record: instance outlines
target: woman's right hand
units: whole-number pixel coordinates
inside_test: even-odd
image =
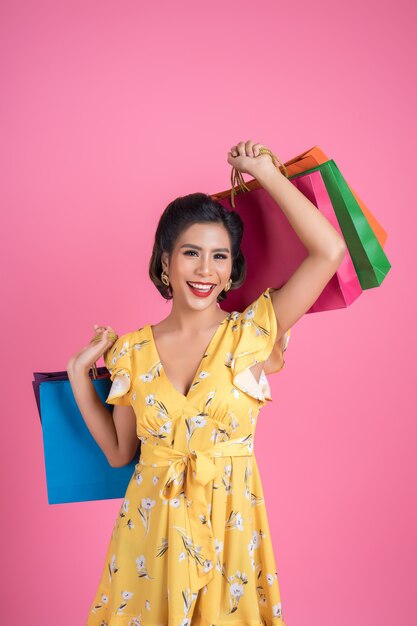
[[[75,372],[83,372],[88,373],[93,364],[113,345],[117,338],[116,332],[109,326],[99,326],[94,323],[94,334],[89,343],[73,355],[72,355],[67,364],[67,371],[72,373]]]
[[[243,140],[236,145],[232,146],[227,158],[228,163],[241,173],[247,173],[255,178],[259,177],[260,172],[277,169],[274,165],[270,155],[266,153],[260,153],[260,149],[266,147],[259,143],[254,143],[251,139],[245,142]]]

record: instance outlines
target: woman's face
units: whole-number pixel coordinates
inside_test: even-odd
[[[175,245],[169,265],[167,252],[162,254],[162,261],[163,269],[169,277],[174,299],[187,302],[189,306],[203,308],[217,301],[217,297],[224,288],[230,277],[232,268],[231,244],[228,232],[222,223],[196,223],[185,230],[179,237]],[[213,288],[208,291],[198,290],[198,285],[209,285],[214,284]],[[195,283],[194,290],[188,283]]]

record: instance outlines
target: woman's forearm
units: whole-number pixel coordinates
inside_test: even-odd
[[[345,241],[327,219],[271,162],[271,167],[266,167],[256,173],[256,177],[262,186],[277,203],[284,213],[299,238],[308,250],[311,255],[318,255],[332,258],[337,257],[346,246]]]
[[[118,444],[117,433],[113,419],[112,414],[106,409],[97,393],[91,380],[87,373],[83,371],[75,371],[71,369],[67,369],[70,382],[75,399],[81,414],[90,432],[97,443],[102,450],[111,466],[115,467],[119,465],[118,450]]]

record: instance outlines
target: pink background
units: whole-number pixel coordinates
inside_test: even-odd
[[[90,340],[94,323],[112,325],[120,334],[165,317],[170,310],[148,279],[147,269],[157,219],[172,198],[196,191],[211,193],[228,188],[230,179],[227,151],[240,140],[252,139],[274,149],[282,162],[317,144],[337,162],[344,175],[389,233],[386,251],[393,266],[381,288],[366,291],[349,309],[305,316],[294,326],[283,373],[270,377],[274,401],[261,412],[255,447],[263,481],[287,626],[386,626],[415,624],[416,544],[415,290],[416,214],[413,188],[415,147],[415,5],[410,2],[311,2],[283,3],[262,1],[194,2],[12,1],[1,3],[1,232],[3,317],[2,360],[3,411],[1,445],[2,507],[2,623],[17,626],[83,626],[99,580],[120,500],[49,506],[47,501],[41,428],[31,387],[32,371],[65,369],[69,356]],[[265,436],[273,420],[275,437]]]

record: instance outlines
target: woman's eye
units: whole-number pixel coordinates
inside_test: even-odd
[[[194,250],[189,250],[184,253],[185,255],[192,254],[196,254],[198,253]],[[227,256],[223,254],[219,253],[214,256],[219,257],[222,259],[227,259]]]

